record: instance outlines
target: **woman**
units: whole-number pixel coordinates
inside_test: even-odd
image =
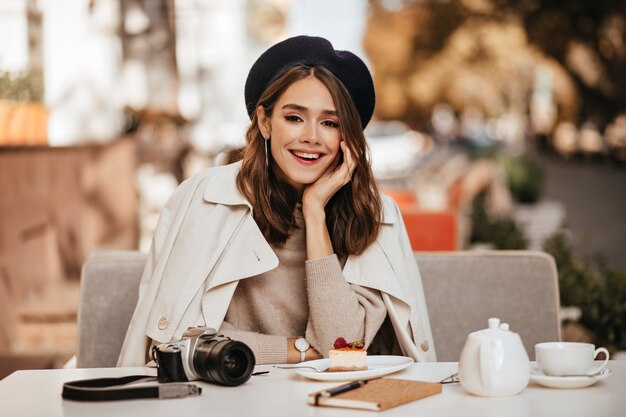
[[[245,89],[246,105],[251,118],[241,162],[209,169],[185,181],[171,197],[161,215],[140,287],[139,301],[122,348],[118,366],[143,366],[149,345],[179,339],[186,328],[203,324],[251,346],[258,363],[291,363],[327,356],[336,337],[363,341],[372,353],[401,353],[419,360],[436,360],[420,278],[399,212],[392,200],[379,196],[370,168],[363,131],[374,110],[374,88],[368,69],[358,57],[346,51],[336,51],[326,39],[301,36],[285,40],[262,54],[250,71]]]

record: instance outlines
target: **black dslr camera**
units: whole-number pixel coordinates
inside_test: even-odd
[[[183,382],[200,379],[209,382],[227,386],[235,386],[245,383],[250,377],[255,365],[255,358],[251,349],[245,344],[217,334],[215,329],[204,327],[194,327],[188,329],[183,335],[181,340],[154,346],[152,350],[152,355],[157,365],[158,373],[158,381],[162,383],[173,382]]]

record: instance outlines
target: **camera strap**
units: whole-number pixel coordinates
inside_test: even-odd
[[[155,377],[144,375],[133,375],[129,376],[116,378],[103,378],[80,380],[68,382],[63,384],[62,398],[80,401],[109,401],[133,399],[155,398],[162,399],[182,398],[200,395],[202,391],[201,387],[193,384],[185,383],[167,383],[154,385],[129,387],[130,384],[157,381]]]

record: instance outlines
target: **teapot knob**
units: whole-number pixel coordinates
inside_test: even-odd
[[[498,329],[500,326],[500,319],[498,318],[489,318],[488,321],[488,328],[491,329]]]
[[[504,323],[500,324],[500,329],[504,331],[508,331],[509,329],[509,324],[507,323]]]

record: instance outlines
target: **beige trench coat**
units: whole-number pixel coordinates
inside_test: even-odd
[[[143,366],[150,338],[161,343],[179,339],[186,328],[201,323],[219,330],[239,280],[255,276],[277,267],[279,261],[253,219],[250,205],[236,187],[235,179],[241,163],[207,169],[183,182],[170,199],[161,213],[139,289],[139,300],[128,329],[117,366]],[[404,354],[418,361],[436,361],[435,352],[421,279],[398,208],[392,200],[385,196],[383,225],[378,240],[359,256],[349,256],[342,272],[348,282],[380,291],[400,346]]]

